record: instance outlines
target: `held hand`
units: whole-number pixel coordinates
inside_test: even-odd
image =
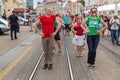
[[[83,30],[83,34],[85,34],[89,32],[89,30],[85,30],[84,32]]]
[[[78,31],[74,31],[74,34],[78,33],[76,32]]]
[[[114,24],[117,24],[117,22],[114,22]]]
[[[91,32],[87,29],[83,32],[86,33]]]
[[[51,37],[53,37],[57,34],[55,32],[51,34]]]
[[[102,30],[97,30],[98,33],[102,32]]]
[[[62,24],[63,27],[66,27],[64,26],[66,25]]]
[[[42,38],[44,35],[44,33],[40,32],[39,33]]]

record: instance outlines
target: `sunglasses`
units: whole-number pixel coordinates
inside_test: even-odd
[[[91,11],[91,13],[96,13],[98,11]]]

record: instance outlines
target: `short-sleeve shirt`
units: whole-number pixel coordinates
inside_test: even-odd
[[[57,29],[58,24],[56,21],[54,24],[55,29],[56,27]]]
[[[103,19],[96,17],[97,18],[92,18],[90,15],[90,18],[89,16],[87,20],[88,28],[90,32],[89,31],[87,35],[98,35],[100,33],[97,32],[99,25],[99,24],[102,20]]]
[[[70,17],[64,17],[64,22],[65,24],[69,24],[70,22]]]
[[[42,16],[39,18],[42,24],[42,31],[44,35],[42,38],[47,38],[51,37],[51,35],[54,31],[54,25],[56,17],[55,15],[51,15],[50,17],[44,16]]]
[[[18,19],[18,17],[14,14],[13,14],[9,16],[10,24],[13,23],[17,23]]]
[[[119,26],[120,25],[114,24],[112,24],[111,27],[112,30],[118,30]],[[117,22],[119,24],[120,24],[119,19],[112,19],[111,18],[110,23]]]

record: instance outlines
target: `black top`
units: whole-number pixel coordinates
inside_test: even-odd
[[[7,20],[7,17],[3,15],[2,18],[6,20]]]
[[[13,14],[9,16],[10,24],[13,23],[17,23],[18,19],[18,17],[14,14]]]

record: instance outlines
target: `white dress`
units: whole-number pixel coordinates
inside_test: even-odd
[[[85,35],[80,36],[76,35],[72,38],[72,43],[76,45],[77,46],[83,46],[85,43]]]

